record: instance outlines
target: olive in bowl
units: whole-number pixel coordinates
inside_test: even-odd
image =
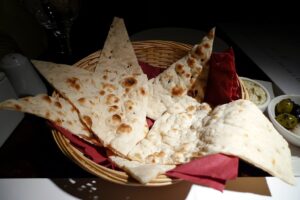
[[[286,140],[295,145],[300,146],[300,95],[283,95],[275,97],[270,103],[269,103],[267,111],[270,119],[274,126],[277,130]]]

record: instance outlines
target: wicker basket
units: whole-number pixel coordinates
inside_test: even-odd
[[[135,50],[138,60],[151,64],[151,65],[164,68],[170,66],[174,62],[185,55],[193,46],[177,42],[165,41],[140,41],[138,42],[133,42],[133,46]],[[81,167],[87,171],[97,176],[115,183],[130,185],[135,186],[142,186],[138,182],[129,177],[125,172],[117,171],[97,164],[85,156],[78,150],[70,144],[69,140],[65,137],[59,132],[53,129],[52,133],[55,140],[62,152]],[[77,67],[84,68],[89,70],[93,70],[96,66],[100,55],[100,51],[98,51],[73,64]],[[164,175],[159,175],[158,177],[146,185],[149,186],[159,186],[172,184],[179,181],[178,179],[172,179]],[[248,99],[248,94],[241,80],[240,80],[242,91],[242,99]]]

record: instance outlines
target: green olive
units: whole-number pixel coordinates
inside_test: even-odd
[[[286,113],[282,113],[284,114],[280,114],[274,118],[282,125],[282,126],[288,129],[293,129],[297,124],[297,118],[293,115]]]
[[[276,115],[283,113],[290,113],[293,109],[293,101],[292,103],[291,99],[284,99],[282,100],[277,104],[275,109]]]

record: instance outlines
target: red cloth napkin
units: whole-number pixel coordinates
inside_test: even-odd
[[[107,165],[108,159],[106,153],[106,151],[104,147],[98,147],[91,144],[78,137],[68,130],[60,126],[59,126],[53,122],[49,122],[48,124],[61,133],[67,138],[70,140],[71,144],[79,150],[85,155],[90,158],[95,162],[101,164]]]
[[[215,106],[230,102],[241,98],[241,89],[236,71],[235,64],[234,53],[232,47],[228,50],[223,52],[213,53],[209,62],[210,68],[208,79],[207,87],[205,93],[205,99],[204,101],[209,103],[210,105]]]
[[[223,191],[225,186],[226,180],[230,180],[236,178],[238,173],[238,158],[221,154],[213,154],[196,159],[188,163],[177,166],[175,169],[171,170],[166,173],[168,176],[173,177],[179,178],[193,183],[203,185],[214,188],[218,190]],[[53,123],[49,124],[56,129],[69,139],[71,143],[88,157],[92,159],[95,162],[105,166],[113,168],[113,165],[109,161],[106,154],[105,148],[92,145],[85,141],[74,135],[69,131]],[[164,70],[145,63],[139,62],[143,70],[148,76],[148,78],[152,78],[156,76]],[[153,126],[154,121],[147,118],[147,122],[149,127]],[[227,62],[232,61],[231,59],[223,59]],[[232,63],[229,64],[232,66]]]
[[[167,172],[166,174],[169,176],[178,178],[198,184],[208,186],[214,188],[218,190],[223,191],[225,187],[226,180],[231,180],[236,178],[238,174],[238,167],[239,159],[236,157],[229,156],[222,154],[213,154],[196,159],[188,163],[178,166],[174,169]]]
[[[139,63],[144,73],[147,75],[148,79],[154,78],[155,77],[159,74],[165,70],[164,68],[156,67],[153,66],[148,64],[148,63],[143,62],[139,61]]]

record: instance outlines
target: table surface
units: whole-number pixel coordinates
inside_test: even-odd
[[[60,151],[53,138],[49,127],[43,119],[30,115],[26,114],[24,118],[0,149],[0,190],[6,191],[4,188],[18,185],[22,186],[18,190],[23,191],[22,187],[25,186],[29,191],[33,188],[29,186],[28,181],[35,186],[40,185],[52,188],[59,188],[67,192],[73,184],[74,185],[73,181],[77,182],[89,180],[103,183],[103,188],[98,189],[102,191],[108,188],[115,188],[126,193],[126,191],[137,190],[130,188],[125,188],[99,179],[82,169],[70,160]],[[269,77],[265,74],[262,71],[247,55],[236,46],[235,50],[236,60],[236,67],[239,75],[260,80],[270,81]],[[192,197],[203,190],[203,187],[193,186],[185,181],[175,186],[169,186],[158,189],[141,189],[140,197],[150,196],[156,192],[160,192],[165,191],[166,198],[172,192],[180,191],[176,199],[197,199]],[[244,170],[239,172],[241,176],[246,170],[250,176],[266,176],[267,174],[246,164],[241,161],[241,165]],[[298,186],[289,190],[296,191],[300,191],[298,178]],[[75,191],[76,195],[72,194],[69,199],[74,199],[74,197],[81,198]],[[93,199],[103,199],[101,193]],[[8,191],[0,194],[14,195]],[[57,189],[53,196],[60,194]],[[132,199],[125,195],[122,199]],[[39,195],[44,195],[42,194],[35,194],[38,200]],[[94,191],[90,186],[89,190]],[[65,186],[66,182],[70,186]],[[87,190],[85,187],[81,190]],[[178,188],[174,190],[177,186]]]

